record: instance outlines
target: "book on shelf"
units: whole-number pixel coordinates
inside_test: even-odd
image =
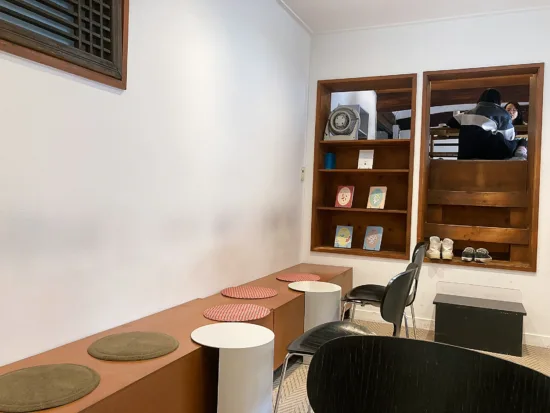
[[[365,236],[363,248],[364,250],[375,251],[380,251],[383,233],[383,227],[369,226],[366,231]]]
[[[335,237],[334,247],[339,248],[346,248],[350,249],[352,244],[353,228],[352,226],[337,226]]]
[[[358,165],[358,169],[373,169],[374,151],[375,150],[360,150],[359,153]]]
[[[370,190],[367,207],[369,209],[384,209],[385,205],[387,191],[387,187],[383,187],[371,187]]]
[[[337,190],[336,200],[335,207],[344,208],[351,208],[352,206],[355,186],[339,186]]]

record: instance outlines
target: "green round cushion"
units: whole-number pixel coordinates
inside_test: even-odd
[[[148,332],[130,332],[111,335],[100,339],[93,343],[88,349],[88,353],[95,358],[108,361],[137,361],[153,359],[166,355],[176,350],[179,346],[179,342],[174,338],[168,335],[162,333]]]
[[[66,405],[83,397],[92,392],[100,384],[100,376],[93,370],[85,366],[70,364],[59,364],[57,365],[45,365],[32,367],[19,370],[0,376],[0,411],[6,413],[21,413],[32,412]]]

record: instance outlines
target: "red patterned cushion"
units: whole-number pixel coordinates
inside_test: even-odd
[[[262,306],[251,304],[226,304],[212,307],[204,311],[203,315],[208,319],[215,321],[236,322],[243,322],[257,320],[266,317],[271,311],[267,308]]]
[[[311,281],[318,281],[322,278],[321,277],[315,274],[297,273],[290,273],[286,274],[282,274],[278,276],[277,277],[278,280],[288,282]]]
[[[263,299],[273,297],[279,293],[275,289],[263,287],[251,286],[239,286],[237,287],[233,287],[227,288],[221,291],[221,294],[227,297],[239,299]]]

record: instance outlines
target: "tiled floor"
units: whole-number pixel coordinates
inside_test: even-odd
[[[290,368],[283,388],[282,401],[278,413],[308,413],[308,407],[306,389],[307,371],[308,367],[303,365],[296,364]],[[497,354],[494,355],[540,371],[550,377],[550,349],[541,348],[529,346],[524,346],[524,357],[518,357],[508,356]],[[375,334],[387,336],[391,335],[392,329],[391,324],[369,323],[362,323],[369,327]],[[433,331],[421,330],[417,330],[418,335],[418,339],[433,341],[434,337]],[[274,383],[273,400],[275,400],[279,384],[279,377],[277,377]],[[402,336],[405,337],[404,331]]]

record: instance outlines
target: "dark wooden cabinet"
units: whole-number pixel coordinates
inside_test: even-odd
[[[526,313],[524,306],[519,303],[441,294],[437,294],[434,302],[436,306],[435,329],[435,341],[467,348],[487,351],[518,356],[522,356],[523,329],[523,320]]]

